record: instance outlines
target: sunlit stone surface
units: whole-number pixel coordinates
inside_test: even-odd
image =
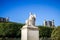
[[[33,16],[32,13],[30,13],[30,15],[28,19],[27,18],[26,23],[21,29],[21,40],[39,40],[39,32],[38,27],[35,26],[36,15],[34,14]]]

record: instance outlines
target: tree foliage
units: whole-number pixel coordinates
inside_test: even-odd
[[[21,37],[21,29],[24,24],[11,22],[5,22],[3,23],[4,22],[0,23],[0,37]],[[53,28],[41,26],[37,26],[39,27],[39,37],[51,37],[51,35]]]
[[[54,29],[51,35],[51,38],[55,40],[60,40],[60,26],[58,26],[58,27]]]
[[[39,37],[51,37],[52,30],[55,28],[46,27],[42,26],[39,26]]]
[[[8,22],[8,23],[0,23],[0,37],[4,36],[3,37],[6,36],[6,37],[18,37],[19,36],[19,37],[21,36],[20,34],[21,34],[20,29],[24,24],[21,24],[21,23],[13,23],[13,22]],[[20,36],[19,35],[20,35]]]

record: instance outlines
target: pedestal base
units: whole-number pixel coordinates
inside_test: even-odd
[[[21,40],[39,40],[39,32],[38,28],[34,28],[26,27],[28,28],[23,28],[21,31]]]

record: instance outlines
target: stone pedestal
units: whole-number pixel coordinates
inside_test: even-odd
[[[23,26],[22,30],[21,28],[21,40],[39,40],[39,32],[38,27],[30,26],[24,25],[26,26]]]

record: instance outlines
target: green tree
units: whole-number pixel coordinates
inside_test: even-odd
[[[4,22],[0,23],[0,37],[19,37],[17,36],[21,37],[21,30],[20,30],[24,24],[12,22]]]
[[[5,36],[4,27],[5,27],[5,23],[0,23],[0,37],[3,36]]]
[[[60,40],[60,26],[58,26],[58,27],[54,29],[51,35],[51,38],[54,40]]]
[[[55,28],[46,27],[42,26],[38,26],[39,28],[39,37],[51,37],[52,30]]]

